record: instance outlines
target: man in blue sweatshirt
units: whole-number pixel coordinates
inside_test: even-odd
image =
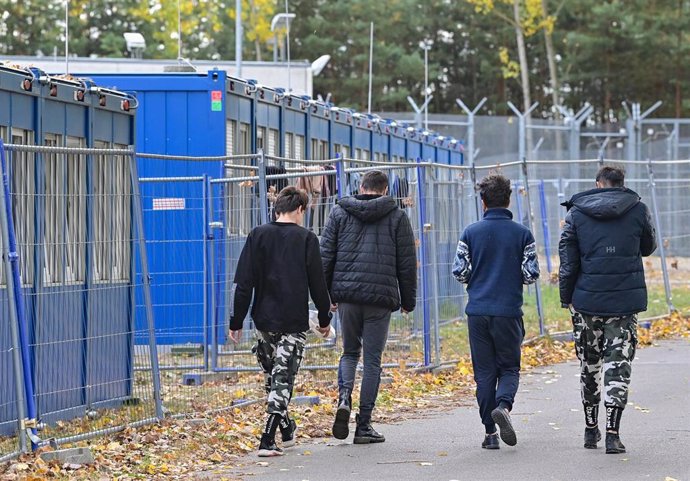
[[[521,355],[521,344],[525,334],[522,316],[523,284],[533,284],[539,276],[539,270],[534,237],[528,229],[512,220],[512,214],[508,209],[511,193],[510,181],[502,175],[493,174],[484,178],[477,186],[480,194],[484,210],[484,219],[469,226],[464,230],[459,243],[451,272],[459,282],[466,283],[469,300],[466,307],[472,360],[477,387],[476,392],[482,421],[486,434],[481,448],[500,449],[496,424],[500,430],[500,437],[506,444],[512,446],[518,442],[511,420],[510,414],[518,387]]]

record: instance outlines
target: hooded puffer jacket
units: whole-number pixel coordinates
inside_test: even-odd
[[[561,302],[564,307],[572,304],[575,310],[584,314],[604,316],[629,315],[647,310],[647,294],[642,257],[651,255],[656,248],[656,235],[647,206],[641,202],[638,194],[626,188],[599,188],[577,194],[563,204],[568,210],[559,245],[560,264],[559,277]]]
[[[321,252],[327,284],[333,303],[344,302],[384,307],[394,310],[401,308],[409,312],[415,309],[416,297],[417,267],[414,236],[407,214],[399,208],[395,200],[389,196],[357,195],[341,199],[331,212],[321,238]]]

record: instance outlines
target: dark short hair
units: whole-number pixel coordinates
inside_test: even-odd
[[[388,187],[388,178],[386,174],[381,171],[376,170],[366,172],[363,176],[360,184],[361,188],[367,191],[375,192],[380,193],[384,193]]]
[[[618,166],[605,166],[600,168],[596,175],[596,181],[602,184],[606,185],[610,187],[624,187],[625,172],[623,168]]]
[[[289,186],[282,189],[277,196],[274,209],[276,215],[292,212],[296,210],[300,207],[306,208],[308,204],[308,196],[306,192],[293,186]]]
[[[512,191],[510,180],[500,174],[490,174],[482,179],[477,186],[481,198],[484,202],[487,208],[508,207],[510,203],[510,199]]]

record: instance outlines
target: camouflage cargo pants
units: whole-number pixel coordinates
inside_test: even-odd
[[[304,347],[306,340],[306,332],[296,333],[277,333],[259,331],[260,337],[259,341],[268,361],[261,363],[264,371],[270,371],[270,388],[267,382],[267,413],[280,415],[286,418],[288,406],[292,395],[295,377],[299,369],[303,357]]]
[[[575,311],[572,317],[576,352],[581,366],[581,392],[583,405],[599,405],[601,398],[601,380],[603,367],[604,387],[604,404],[624,409],[626,405],[631,374],[631,364],[635,356],[637,341],[637,315],[614,317],[589,316]]]

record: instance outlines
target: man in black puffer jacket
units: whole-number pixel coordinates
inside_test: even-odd
[[[600,169],[596,178],[597,188],[577,194],[563,204],[568,210],[559,246],[560,262],[559,278],[561,305],[571,309],[576,349],[581,367],[581,391],[586,423],[584,447],[594,449],[601,436],[598,426],[598,410],[601,397],[600,382],[604,366],[604,402],[606,409],[606,453],[625,453],[618,433],[622,412],[627,403],[628,388],[637,341],[637,313],[647,310],[647,294],[642,257],[651,255],[656,248],[656,237],[649,210],[636,193],[624,187],[624,172],[619,168],[607,166]]]
[[[343,331],[343,353],[340,360],[338,375],[339,395],[338,408],[332,434],[339,439],[347,439],[351,405],[351,396],[360,353],[364,346],[363,371],[360,399],[360,407],[354,441],[357,445],[386,441],[371,425],[371,418],[378,392],[381,370],[381,359],[387,338],[391,312],[401,309],[404,314],[414,310],[416,298],[417,266],[414,235],[407,215],[388,194],[388,178],[382,171],[369,171],[362,178],[359,195],[341,199],[333,209],[322,234],[321,251],[326,279],[332,301],[337,304]]]

